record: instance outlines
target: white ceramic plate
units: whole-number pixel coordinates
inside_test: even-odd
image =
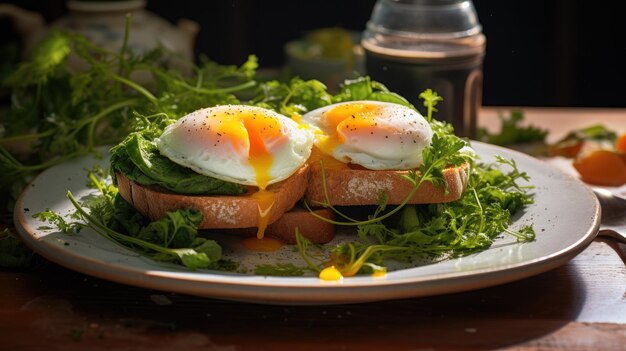
[[[521,279],[549,270],[565,263],[584,249],[594,238],[600,225],[599,204],[591,191],[580,181],[541,161],[514,151],[474,141],[473,146],[484,161],[492,161],[495,154],[514,159],[520,169],[528,173],[536,187],[535,203],[513,221],[513,229],[532,223],[537,234],[534,242],[517,244],[509,235],[497,240],[490,249],[465,257],[390,272],[383,278],[364,276],[347,278],[340,282],[325,282],[313,277],[271,277],[213,271],[189,271],[172,264],[164,264],[141,257],[101,237],[87,228],[78,234],[66,234],[53,230],[41,229],[47,225],[31,216],[48,208],[65,215],[74,210],[66,195],[68,188],[78,199],[94,191],[86,187],[85,170],[96,164],[107,165],[106,158],[83,157],[49,169],[36,178],[21,196],[16,206],[15,217],[16,226],[26,243],[43,256],[54,262],[74,270],[104,279],[142,287],[209,297],[263,303],[286,304],[314,304],[351,303],[432,295],[476,289]],[[247,254],[241,258],[242,262],[272,260],[268,254]]]

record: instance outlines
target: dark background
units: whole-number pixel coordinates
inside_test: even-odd
[[[624,80],[626,76],[626,23],[617,2],[605,0],[587,1],[546,0],[504,1],[475,0],[474,3],[487,40],[487,53],[484,65],[484,81],[483,104],[493,106],[549,106],[626,107]],[[278,67],[284,64],[283,43],[301,36],[308,31],[323,27],[339,26],[348,29],[362,31],[374,5],[375,0],[317,0],[313,1],[241,0],[195,1],[188,0],[160,1],[150,0],[147,9],[173,22],[182,16],[200,22],[201,29],[196,42],[196,52],[205,54],[217,62],[227,64],[241,64],[251,52],[259,56],[261,67]],[[10,1],[28,9],[39,11],[50,21],[66,13],[65,1],[22,0]],[[7,21],[2,19],[0,41],[5,42],[16,38]]]

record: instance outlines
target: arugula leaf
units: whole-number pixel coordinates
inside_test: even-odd
[[[344,257],[354,257],[347,261],[357,263],[356,258],[361,257],[372,244],[381,248],[366,261],[378,264],[388,259],[411,263],[415,256],[428,255],[435,257],[440,257],[445,255],[460,256],[483,250],[489,247],[497,236],[504,233],[514,236],[518,242],[533,241],[535,233],[531,225],[527,225],[516,231],[509,229],[510,217],[532,201],[532,197],[527,193],[530,188],[521,186],[517,182],[528,177],[517,169],[515,163],[504,159],[498,159],[497,165],[511,167],[510,172],[503,172],[496,164],[486,165],[476,165],[472,167],[467,190],[459,200],[449,203],[405,206],[397,220],[385,223],[365,224],[359,227],[359,234],[363,241],[338,247],[335,251]],[[404,249],[392,250],[393,247]]]

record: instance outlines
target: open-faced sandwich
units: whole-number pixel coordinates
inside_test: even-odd
[[[417,171],[423,160],[422,151],[431,144],[433,133],[429,123],[415,110],[399,104],[375,101],[355,101],[331,105],[314,110],[304,115],[301,122],[315,130],[315,151],[311,159],[312,171],[305,198],[312,203],[347,206],[378,205],[382,194],[386,199],[388,205],[440,203],[458,200],[464,192],[468,175],[466,162],[459,166],[451,165],[443,170],[445,178],[445,184],[436,185],[430,182],[423,183],[419,188],[415,188],[415,184],[405,179],[411,171]]]
[[[467,164],[444,169],[445,184],[424,183],[418,188],[405,178],[422,164],[422,150],[430,145],[433,133],[429,124],[416,110],[397,104],[373,101],[356,101],[332,105],[312,111],[294,120],[268,109],[243,105],[225,105],[202,109],[191,113],[166,127],[162,134],[152,141],[135,134],[114,150],[114,172],[121,196],[142,214],[154,220],[178,209],[195,208],[204,215],[198,229],[227,229],[236,234],[255,234],[256,240],[247,240],[245,245],[253,249],[270,250],[281,245],[267,239],[272,238],[288,244],[296,243],[296,230],[313,243],[325,243],[333,239],[335,226],[323,218],[332,218],[333,213],[326,205],[358,206],[377,205],[383,195],[388,205],[453,202],[462,195],[467,179]],[[309,210],[296,205],[304,198],[307,202]],[[146,157],[135,157],[137,153],[152,154]]]
[[[280,244],[267,239],[274,238],[287,243],[295,243],[295,229],[297,225],[306,237],[318,244],[332,239],[334,226],[310,215],[308,211],[294,208],[306,191],[309,179],[309,158],[313,144],[313,134],[289,118],[264,108],[241,105],[224,105],[199,110],[185,116],[167,127],[160,136],[151,141],[136,133],[114,152],[115,174],[121,195],[141,213],[153,219],[163,218],[167,213],[183,208],[195,208],[204,215],[198,229],[237,229],[239,234],[255,234],[257,240],[250,240],[245,243],[252,248],[271,250]],[[142,157],[133,158],[133,150],[144,150],[157,163],[147,164]],[[128,157],[133,163],[128,167],[120,167],[124,157]],[[328,217],[332,214],[330,210],[317,210],[318,215]],[[133,176],[136,167],[143,171],[142,177]],[[184,173],[172,180],[167,178],[179,173]],[[154,179],[163,174],[163,180]]]

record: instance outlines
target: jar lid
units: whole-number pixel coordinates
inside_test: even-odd
[[[473,4],[471,0],[378,0],[375,6],[363,36],[362,44],[365,49],[382,55],[409,58],[435,59],[452,58],[460,58],[484,53],[486,41]]]
[[[407,39],[426,40],[430,39],[437,40],[462,38],[480,34],[482,30],[473,3],[469,0],[378,0],[374,8],[370,20],[367,24],[367,30],[373,33],[378,34],[402,37]]]

